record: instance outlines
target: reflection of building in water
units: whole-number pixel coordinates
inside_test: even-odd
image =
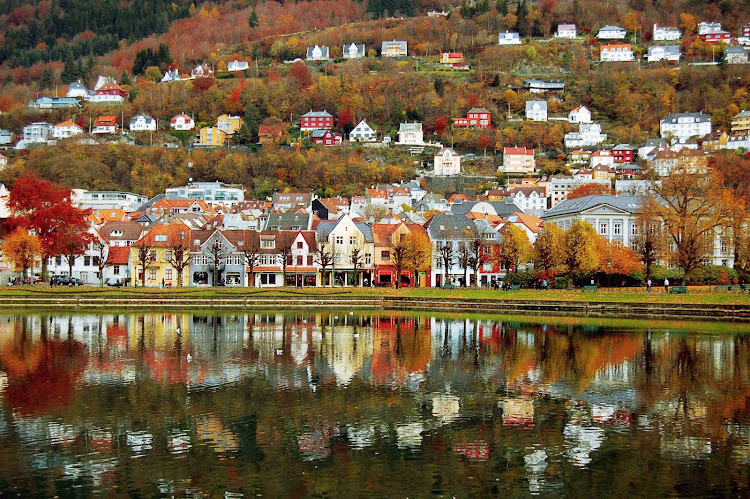
[[[490,448],[488,443],[482,440],[455,444],[453,448],[454,453],[462,456],[471,461],[485,461],[489,459]]]
[[[2,394],[6,388],[8,384],[8,378],[6,373],[2,371],[0,371],[0,397],[2,397]]]
[[[539,493],[542,489],[545,483],[545,472],[547,468],[547,452],[543,449],[539,450],[536,450],[524,456],[524,466],[529,484],[529,491],[532,493]]]
[[[660,448],[662,456],[684,460],[699,460],[708,457],[712,450],[711,440],[706,437],[680,436],[676,435],[662,434],[660,437]]]
[[[379,385],[403,386],[405,384],[411,388],[418,388],[420,380],[424,379],[423,374],[426,370],[431,358],[431,337],[425,329],[419,327],[418,319],[413,317],[397,317],[380,317],[375,320],[373,338],[374,336],[371,370],[374,382]]]
[[[372,357],[373,349],[372,330],[368,328],[357,328],[355,333],[355,326],[332,326],[321,326],[322,337],[320,347],[315,349],[320,351],[325,360],[336,376],[336,380],[339,385],[347,385],[355,375],[361,372],[366,362]]]
[[[568,445],[567,455],[571,460],[573,465],[581,467],[586,467],[591,461],[591,453],[596,450],[602,445],[605,435],[604,429],[592,426],[583,426],[570,421],[564,428],[563,433],[565,440]]]
[[[422,433],[425,429],[422,423],[418,422],[408,423],[396,425],[397,445],[399,449],[408,449],[417,450],[421,446],[422,438]]]
[[[221,455],[238,451],[239,449],[239,441],[236,435],[230,430],[224,427],[220,419],[212,415],[201,418],[196,422],[196,432],[199,438],[203,439],[217,454]]]
[[[525,397],[507,397],[502,399],[498,405],[502,408],[503,424],[517,426],[533,426],[534,410],[533,399]]]
[[[367,425],[359,426],[347,425],[346,430],[347,439],[351,447],[357,449],[363,449],[372,445],[376,438],[376,432],[374,426],[365,426]]]
[[[183,455],[189,451],[192,446],[190,436],[186,432],[179,430],[173,430],[171,434],[168,438],[168,446],[170,453],[177,455]]]
[[[191,332],[191,313],[165,313],[131,314],[128,318],[127,323],[129,327],[129,338],[128,342],[131,349],[138,348],[145,348],[151,350],[172,350],[178,337],[183,345],[189,345]],[[178,327],[181,334],[176,333]]]
[[[454,395],[442,394],[437,394],[432,399],[432,415],[438,418],[438,420],[441,424],[450,423],[459,418],[460,414],[460,408],[459,397]]]
[[[126,442],[127,444],[135,455],[144,455],[145,452],[153,449],[154,438],[152,433],[141,431],[128,431],[126,434]]]
[[[325,459],[331,455],[331,442],[334,436],[338,435],[338,428],[325,423],[322,423],[315,426],[309,431],[302,434],[297,437],[298,449],[302,458],[309,461]]]

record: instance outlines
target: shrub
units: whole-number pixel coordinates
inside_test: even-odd
[[[559,277],[555,277],[554,282],[554,288],[557,289],[567,289],[568,285],[568,278],[565,276],[561,276]]]

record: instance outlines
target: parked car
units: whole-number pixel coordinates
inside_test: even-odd
[[[109,286],[120,287],[124,284],[123,283],[119,278],[114,277],[110,277],[107,281],[107,285]]]
[[[52,285],[73,286],[78,286],[83,285],[83,281],[78,278],[71,278],[70,276],[62,275],[52,276],[51,281],[52,279]]]

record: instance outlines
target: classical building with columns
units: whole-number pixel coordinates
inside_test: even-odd
[[[644,198],[640,196],[591,195],[563,201],[544,213],[541,218],[547,223],[553,223],[565,230],[571,226],[575,221],[583,220],[592,225],[600,236],[612,241],[620,242],[624,246],[632,247],[633,237],[636,233],[636,217]]]
[[[575,221],[584,220],[594,227],[598,235],[610,241],[619,242],[624,246],[633,247],[637,230],[636,219],[644,198],[640,196],[591,195],[563,201],[544,213],[541,217],[545,223],[553,223],[559,226],[564,230],[568,229]],[[711,254],[706,256],[705,263],[716,265],[733,266],[733,251],[730,234],[717,227],[714,237]]]

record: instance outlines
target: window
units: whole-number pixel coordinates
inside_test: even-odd
[[[370,254],[368,253],[367,252],[364,256],[364,265],[371,265],[372,263],[372,258]]]
[[[85,256],[84,259],[84,266],[90,266],[91,264],[91,257],[87,256]]]
[[[157,273],[156,269],[149,269],[148,279],[151,280],[156,280],[156,277]]]
[[[343,236],[336,236],[335,239],[335,244],[342,245],[344,244],[344,240]]]
[[[165,260],[167,261],[172,260],[172,252],[171,250],[167,250],[166,252],[165,250]]]
[[[271,239],[265,239],[261,240],[261,248],[266,249],[273,249],[275,246],[275,240]]]
[[[303,249],[303,242],[298,240],[296,248],[297,247],[299,249]]]
[[[312,266],[313,264],[313,257],[312,255],[308,255],[307,258],[307,264],[308,266]]]
[[[167,240],[167,235],[163,234],[158,234],[156,235],[155,236],[155,242],[166,242]]]
[[[724,238],[723,237],[720,241],[720,252],[723,254],[727,253],[729,244],[728,245],[728,240]]]
[[[155,261],[157,255],[155,250],[151,250],[149,254],[149,258],[151,261]]]
[[[201,265],[201,261],[202,259],[200,255],[196,255],[194,256],[193,257],[193,265]]]
[[[168,280],[172,280],[173,278],[173,269],[169,268],[168,267],[165,271],[165,279]]]
[[[385,261],[389,261],[390,259],[390,251],[386,250],[385,250],[381,252],[381,260]]]
[[[303,256],[299,255],[296,258],[296,265],[299,266],[303,265]]]
[[[613,228],[613,234],[616,235],[620,235],[622,232],[622,224],[620,223],[614,223]]]
[[[600,222],[599,233],[602,235],[606,235],[607,233],[607,226],[608,224],[604,222],[602,222],[601,224]]]
[[[120,266],[118,265],[114,265],[113,268],[113,274],[115,275],[119,275],[120,273]]]

